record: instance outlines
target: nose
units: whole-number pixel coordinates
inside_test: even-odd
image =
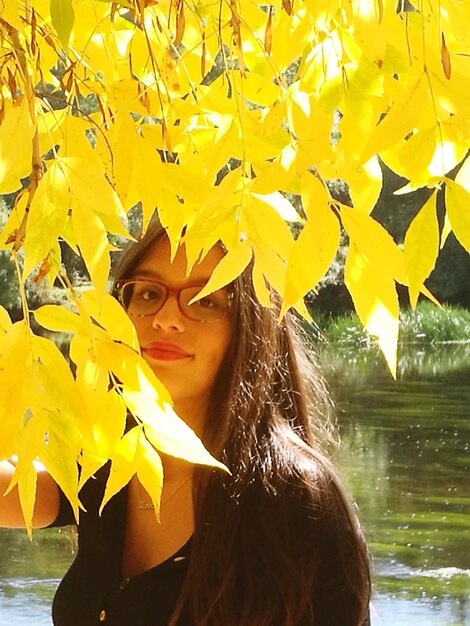
[[[152,323],[152,327],[166,332],[180,333],[184,331],[186,327],[185,318],[180,310],[176,295],[172,294],[169,294],[168,298],[159,311],[153,316]]]

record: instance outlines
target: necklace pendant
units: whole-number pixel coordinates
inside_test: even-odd
[[[151,503],[146,502],[142,500],[140,500],[138,506],[139,509],[144,510],[154,510],[155,506]]]

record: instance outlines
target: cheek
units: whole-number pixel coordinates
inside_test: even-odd
[[[207,346],[211,340],[212,349],[211,350],[214,369],[218,369],[229,349],[232,341],[233,330],[232,329],[232,324],[227,321],[224,325],[224,327],[219,328],[217,334],[207,338]]]

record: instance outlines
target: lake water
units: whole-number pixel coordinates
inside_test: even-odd
[[[374,593],[372,611],[372,626],[470,626],[470,497],[469,478],[470,438],[470,345],[458,345],[413,349],[401,356],[398,381],[393,382],[380,359],[363,353],[343,354],[338,350],[324,357],[326,375],[334,391],[343,440],[337,460],[343,467],[364,521],[373,558]],[[32,544],[23,531],[0,529],[0,626],[50,626],[50,606],[55,588],[72,558],[71,539],[67,531],[50,530],[34,532]]]
[[[340,450],[340,460],[348,475],[348,481],[358,503],[366,528],[373,558],[374,579],[373,626],[470,626],[470,499],[469,476],[470,454],[470,345],[442,345],[421,349],[410,349],[401,355],[398,380],[393,382],[380,361],[360,354],[351,359],[329,356],[327,374],[336,392],[338,410],[343,431],[343,445]]]

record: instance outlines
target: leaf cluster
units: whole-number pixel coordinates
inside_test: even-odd
[[[105,293],[114,237],[129,238],[128,212],[138,204],[142,209],[144,231],[156,209],[174,247],[185,243],[190,266],[220,240],[228,251],[205,288],[207,292],[230,282],[250,264],[259,301],[269,307],[271,288],[283,295],[283,314],[290,306],[308,316],[303,299],[319,283],[335,257],[343,230],[349,243],[344,278],[364,328],[376,338],[394,373],[398,335],[397,282],[407,286],[413,306],[422,292],[432,298],[424,284],[450,231],[470,250],[469,176],[470,72],[470,5],[457,0],[402,6],[391,0],[332,1],[274,0],[268,4],[250,0],[178,0],[109,2],[94,0],[4,0],[0,23],[0,193],[18,192],[13,207],[0,233],[0,246],[15,256],[21,249],[25,264],[17,270],[21,285],[31,273],[39,280],[61,281],[78,313],[65,313],[74,337],[78,377],[74,383],[60,364],[63,380],[53,420],[42,403],[22,398],[15,410],[5,405],[0,416],[10,424],[4,455],[21,449],[24,462],[18,471],[26,513],[31,510],[31,490],[24,496],[23,481],[31,486],[32,457],[42,458],[76,507],[76,477],[69,460],[79,458],[93,470],[92,456],[113,458],[112,493],[139,467],[143,483],[151,485],[150,466],[158,467],[145,419],[154,403],[161,408],[165,393],[141,362],[136,343],[119,335],[126,326],[120,315],[103,324],[89,308],[89,298],[105,310],[111,306]],[[409,182],[401,192],[427,186],[431,194],[410,225],[401,247],[371,215],[383,184],[378,158]],[[5,346],[0,352],[6,371],[16,371],[15,350],[21,351],[38,384],[59,357],[32,334],[26,321],[15,327],[2,312]],[[94,289],[79,299],[63,270],[60,241],[66,242],[84,261]],[[99,427],[109,434],[109,442],[98,447],[92,418],[77,418],[91,413],[96,400],[106,415],[112,409],[121,428],[126,407],[142,422],[125,436],[108,423]],[[72,430],[63,465],[47,456],[56,422]],[[348,203],[332,195],[328,181],[347,181]],[[104,355],[104,347],[132,370],[116,372]],[[436,217],[436,194],[444,193],[446,214],[442,227]],[[144,379],[145,400],[131,400]],[[289,194],[300,196],[303,211],[296,211]],[[2,389],[15,389],[15,376]],[[23,293],[25,321],[29,304]],[[40,313],[37,321],[49,327]]]

